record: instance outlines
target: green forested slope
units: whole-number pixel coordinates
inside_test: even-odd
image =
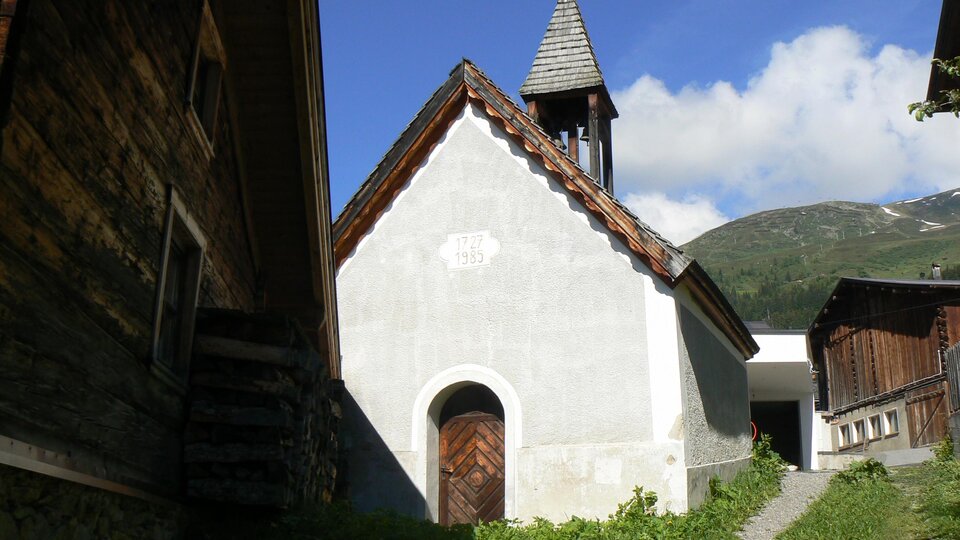
[[[882,205],[842,202],[829,202],[803,207],[772,210],[744,217],[712,230],[683,246],[710,274],[745,320],[767,320],[777,328],[807,328],[839,278],[843,276],[914,279],[930,274],[931,262],[941,263],[946,278],[960,279],[960,190],[951,190],[937,195]]]

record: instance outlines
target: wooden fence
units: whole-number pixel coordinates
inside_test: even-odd
[[[949,410],[951,415],[960,411],[960,343],[959,343],[946,350],[946,366],[949,389]]]

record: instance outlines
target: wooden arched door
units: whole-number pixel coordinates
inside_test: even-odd
[[[504,423],[497,415],[479,412],[471,412],[450,418],[440,429],[440,523],[445,525],[494,521],[504,517],[505,478]]]

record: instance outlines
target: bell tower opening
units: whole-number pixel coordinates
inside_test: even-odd
[[[611,121],[619,116],[606,87],[599,65],[576,0],[559,0],[534,60],[532,68],[520,90],[520,94],[527,105],[529,114],[573,160],[584,164],[594,180],[613,195],[613,165]],[[585,142],[585,160],[580,151],[580,142]]]

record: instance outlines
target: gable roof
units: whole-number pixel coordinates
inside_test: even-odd
[[[449,77],[428,100],[356,193],[348,202],[334,224],[335,260],[339,268],[417,170],[468,102],[473,103],[516,142],[579,202],[669,287],[674,288],[682,282],[687,285],[703,310],[748,359],[759,350],[742,321],[713,282],[699,264],[643,222],[614,197],[596,183],[583,168],[552,142],[551,138],[474,64],[465,59],[451,71]]]
[[[852,289],[863,289],[884,292],[888,291],[892,294],[907,293],[938,294],[931,305],[950,302],[960,302],[960,280],[920,280],[886,279],[841,277],[822,308],[818,313],[808,330],[811,335],[830,325],[838,322],[837,317],[845,313],[844,309],[851,305],[850,298],[844,298],[844,294]]]
[[[556,7],[534,60],[533,65],[519,92],[523,96],[552,93],[603,86],[604,80],[576,0],[558,0]]]

